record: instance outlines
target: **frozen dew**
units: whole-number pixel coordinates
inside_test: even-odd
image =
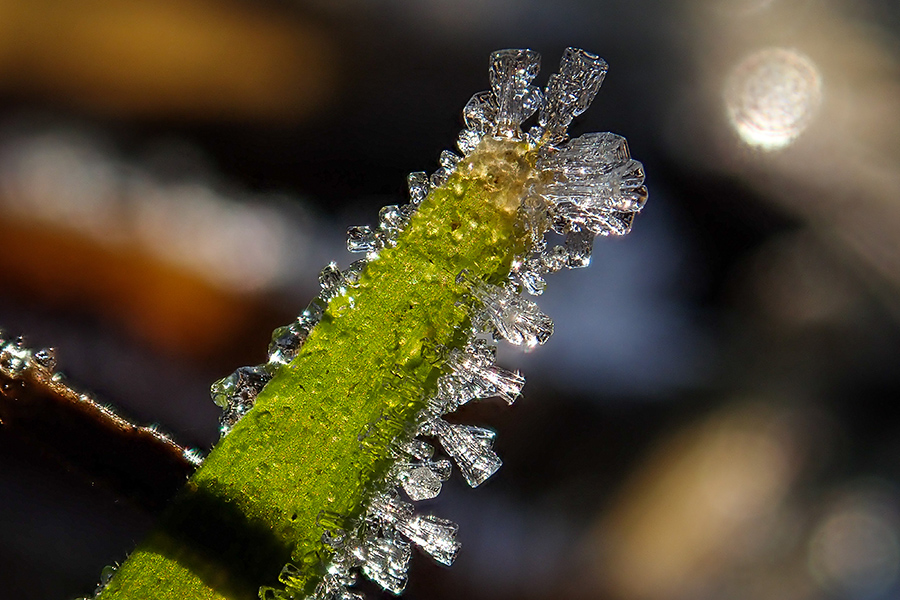
[[[473,426],[449,423],[441,419],[435,419],[427,424],[423,433],[436,436],[446,452],[456,463],[467,482],[472,487],[476,487],[485,481],[499,469],[502,464],[501,460],[491,449],[494,435],[492,431]]]
[[[403,214],[397,205],[388,205],[381,208],[379,212],[379,228],[387,234],[393,236],[400,232],[405,223],[405,219]]]
[[[816,64],[808,57],[793,49],[777,48],[766,48],[747,57],[735,66],[726,82],[724,93],[725,106],[730,122],[742,140],[748,145],[765,150],[775,150],[786,147],[796,140],[811,122],[822,100],[822,77]]]
[[[395,441],[395,450],[402,455],[421,460],[429,460],[434,454],[434,449],[432,445],[422,440],[415,438],[407,440]]]
[[[357,284],[367,263],[365,259],[355,261],[348,266],[342,273],[345,286],[353,286]]]
[[[364,600],[365,596],[361,593],[347,589],[348,583],[343,583],[340,578],[328,573],[322,580],[312,595],[312,600]],[[296,596],[288,596],[291,600],[295,600]]]
[[[43,348],[34,353],[33,357],[33,361],[45,369],[51,371],[55,369],[57,364],[56,351],[54,348]]]
[[[495,348],[482,339],[474,339],[465,349],[452,351],[445,363],[450,372],[438,379],[438,395],[435,401],[442,413],[452,412],[462,405],[472,400],[495,397],[501,398],[508,404],[512,404],[519,395],[524,384],[524,377],[519,373],[506,370],[494,365]]]
[[[224,409],[220,422],[220,431],[224,435],[252,408],[259,393],[265,386],[272,376],[261,367],[241,367],[230,375],[214,383],[211,387],[211,397],[216,404]]]
[[[512,344],[532,348],[547,342],[553,331],[553,321],[540,310],[534,302],[518,295],[509,287],[492,286],[475,281],[472,290],[477,299],[482,303],[484,316],[488,319],[499,335]]]
[[[608,69],[607,63],[600,57],[582,50],[570,47],[566,49],[561,60],[559,73],[551,75],[544,94],[544,100],[539,114],[538,121],[541,127],[539,133],[548,135],[548,142],[555,144],[565,140],[567,136],[566,132],[573,118],[586,110],[598,92]]]
[[[407,177],[407,182],[410,202],[414,205],[418,205],[427,197],[430,187],[428,176],[425,172],[412,172]]]
[[[318,280],[324,297],[328,299],[341,293],[341,289],[343,285],[343,275],[335,262],[331,262],[323,268],[319,275]]]
[[[406,586],[408,569],[411,552],[409,544],[402,540],[382,537],[373,537],[367,541],[363,548],[364,559],[362,570],[366,577],[379,585],[384,589],[394,594],[401,594]]]
[[[347,232],[347,248],[349,252],[356,253],[366,253],[378,251],[378,238],[376,233],[368,226],[351,226]]]
[[[303,325],[299,319],[288,325],[277,328],[273,331],[272,337],[268,349],[269,364],[277,368],[291,362],[296,355],[309,333],[309,329]]]
[[[460,546],[456,539],[458,525],[448,520],[428,515],[417,515],[411,519],[403,521],[397,524],[397,530],[414,544],[438,562],[448,566],[452,565],[458,553]]]
[[[410,504],[401,500],[393,494],[381,493],[374,496],[370,502],[367,513],[367,517],[388,526],[395,526],[400,522],[413,517],[413,506]]]
[[[198,467],[202,464],[204,457],[202,451],[196,448],[185,448],[182,453],[184,458],[191,464],[196,467]]]
[[[506,49],[492,53],[489,73],[492,92],[496,100],[497,116],[493,133],[497,135],[516,138],[520,136],[520,124],[532,115],[540,106],[542,95],[539,89],[531,84],[540,67],[540,55],[536,52],[526,49]]]
[[[449,479],[452,468],[451,463],[445,459],[437,461],[426,461],[415,463],[400,462],[396,463],[393,470],[395,474],[394,477],[412,501],[418,501],[435,498],[439,495],[443,482]]]
[[[28,367],[30,363],[32,355],[31,351],[26,347],[24,338],[20,337],[13,341],[3,344],[0,348],[0,372],[10,378],[16,378],[22,375]]]
[[[575,138],[556,151],[544,152],[539,161],[538,167],[553,174],[553,180],[543,186],[540,190],[541,195],[550,202],[555,218],[563,223],[566,230],[588,230],[597,235],[622,235],[630,229],[630,217],[625,217],[626,225],[620,215],[640,211],[647,199],[643,168],[640,163],[631,159],[626,142],[623,137],[610,133],[592,133]]]
[[[470,129],[463,129],[458,136],[457,145],[458,149],[466,156],[472,152],[477,146],[484,135]]]
[[[430,178],[430,182],[433,187],[441,187],[448,181],[452,171],[445,167],[441,167],[432,174]]]
[[[443,167],[451,171],[455,169],[462,157],[448,150],[444,150],[440,155],[439,160],[439,164]]]
[[[483,91],[473,95],[463,109],[463,119],[468,131],[472,131],[480,137],[492,131],[498,117],[498,111],[495,98],[490,91]]]

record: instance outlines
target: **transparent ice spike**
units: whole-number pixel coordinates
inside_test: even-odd
[[[526,49],[506,49],[492,53],[489,73],[491,86],[497,108],[497,116],[493,133],[500,136],[520,138],[520,124],[537,110],[541,102],[542,95],[539,89],[531,84],[540,67],[540,55],[536,52]]]
[[[502,337],[512,344],[532,348],[546,342],[553,332],[553,321],[540,310],[534,302],[520,296],[510,287],[492,286],[476,280],[472,286],[472,293],[482,302],[484,315]]]
[[[410,201],[414,206],[419,204],[426,198],[430,188],[428,176],[425,172],[413,172],[408,175],[407,180]]]
[[[623,137],[610,133],[592,133],[575,138],[556,151],[549,151],[542,154],[537,166],[552,175],[552,180],[541,188],[540,193],[549,202],[556,217],[569,223],[569,230],[588,230],[595,234],[608,235],[620,235],[630,230],[630,219],[621,215],[636,212],[642,208],[647,198],[643,168],[640,163],[630,158],[627,144]]]
[[[458,525],[448,520],[428,515],[417,515],[411,519],[398,523],[397,530],[414,544],[440,563],[449,566],[453,563],[458,553],[460,546],[456,539],[456,535],[458,531]]]
[[[441,419],[435,419],[426,425],[426,434],[436,436],[447,453],[456,463],[467,482],[472,487],[476,487],[485,481],[499,469],[503,461],[492,451],[493,432],[482,428],[466,425],[449,423]]]
[[[362,565],[362,571],[368,578],[386,590],[396,595],[401,594],[406,587],[408,568],[411,552],[409,544],[399,539],[376,536],[368,539],[363,548],[364,561]]]
[[[545,89],[544,98],[538,118],[543,133],[547,135],[550,143],[554,144],[566,140],[566,132],[573,118],[586,110],[596,95],[605,77],[608,67],[607,63],[600,57],[582,50],[570,47],[566,49],[561,60],[559,73],[552,75]]]

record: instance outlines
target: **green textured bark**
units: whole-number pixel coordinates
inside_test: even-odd
[[[396,242],[366,267],[357,285],[333,300],[292,363],[282,369],[262,391],[253,409],[220,441],[171,506],[157,528],[124,563],[99,598],[105,600],[255,599],[260,585],[276,585],[280,569],[289,561],[303,568],[302,585],[311,590],[320,574],[317,568],[329,553],[320,540],[324,528],[340,525],[341,518],[358,516],[371,492],[379,487],[392,461],[389,444],[408,427],[443,373],[442,355],[465,343],[471,300],[456,276],[463,270],[482,281],[499,282],[507,278],[512,260],[526,248],[526,236],[517,220],[517,209],[528,178],[533,176],[533,153],[521,142],[487,140],[458,167],[447,184],[430,192]]]

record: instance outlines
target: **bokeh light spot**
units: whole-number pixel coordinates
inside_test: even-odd
[[[724,93],[726,109],[731,123],[743,141],[749,145],[765,150],[775,150],[791,144],[809,125],[822,99],[822,77],[816,65],[808,58],[795,50],[779,48],[768,48],[748,56],[736,65],[727,80]]]
[[[875,507],[858,506],[835,512],[820,525],[810,542],[809,566],[814,578],[826,590],[848,595],[852,597],[874,598],[882,596],[896,581],[900,567],[900,543],[890,519]]]

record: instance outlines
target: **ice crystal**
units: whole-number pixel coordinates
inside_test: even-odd
[[[540,190],[541,195],[550,202],[554,214],[570,230],[586,230],[596,235],[622,235],[630,231],[632,215],[643,207],[647,197],[642,164],[631,159],[625,138],[611,133],[591,133],[573,139],[556,151],[543,154],[538,164],[540,168],[553,174],[554,178]]]
[[[419,501],[437,497],[441,490],[443,482],[449,479],[452,467],[448,460],[440,460],[436,461],[424,460],[420,462],[396,462],[392,471],[393,479],[397,481],[412,501]]]
[[[56,368],[57,361],[56,356],[56,352],[54,348],[43,348],[34,353],[33,358],[32,356],[34,362],[47,370],[52,371]]]
[[[440,563],[449,566],[454,562],[460,546],[456,539],[456,535],[458,531],[458,525],[448,520],[428,515],[417,515],[411,519],[402,521],[397,524],[397,530],[414,544]]]
[[[532,50],[522,49],[506,49],[492,53],[489,73],[492,92],[497,104],[496,118],[494,122],[493,134],[507,137],[518,137],[520,133],[519,125],[532,115],[540,106],[542,95],[539,88],[530,84],[540,68],[540,55]]]
[[[430,187],[427,175],[425,172],[413,172],[408,175],[407,179],[410,201],[412,204],[417,205],[423,201],[426,197]]]
[[[483,317],[487,319],[501,337],[512,344],[529,348],[546,343],[553,331],[553,321],[542,312],[534,302],[518,295],[513,288],[493,286],[475,281],[472,286],[472,292],[482,305]]]
[[[386,590],[396,594],[402,593],[406,586],[408,568],[411,552],[409,544],[399,539],[373,536],[368,540],[363,548],[364,561],[362,565],[362,570],[366,577],[380,585]]]
[[[298,318],[296,321],[288,325],[274,329],[268,351],[269,364],[277,367],[290,363],[296,355],[306,338],[309,332],[309,326],[303,322],[302,318]]]
[[[257,396],[272,376],[261,367],[241,367],[230,375],[214,383],[211,387],[211,395],[214,402],[224,409],[220,422],[220,429],[223,434],[227,433],[253,406]]]
[[[20,337],[10,342],[4,343],[0,336],[0,372],[10,378],[16,378],[22,375],[29,366],[32,356],[31,351],[26,347],[24,338]]]
[[[425,423],[422,427],[423,434],[437,437],[444,451],[454,460],[468,484],[472,487],[476,487],[485,481],[499,469],[503,463],[492,449],[493,440],[496,434],[492,431],[484,428],[460,424],[450,423],[440,418],[436,418]]]
[[[452,351],[447,359],[446,364],[450,371],[438,380],[438,393],[435,400],[441,413],[451,412],[472,400],[494,397],[498,397],[511,405],[519,395],[524,384],[524,378],[520,373],[506,370],[495,365],[495,349],[482,339],[475,339],[466,348]]]
[[[559,73],[551,75],[545,90],[543,103],[540,110],[538,120],[540,127],[539,133],[545,135],[549,143],[557,143],[566,140],[567,130],[573,118],[586,110],[598,92],[609,66],[602,58],[580,49],[567,48],[561,60]]]

